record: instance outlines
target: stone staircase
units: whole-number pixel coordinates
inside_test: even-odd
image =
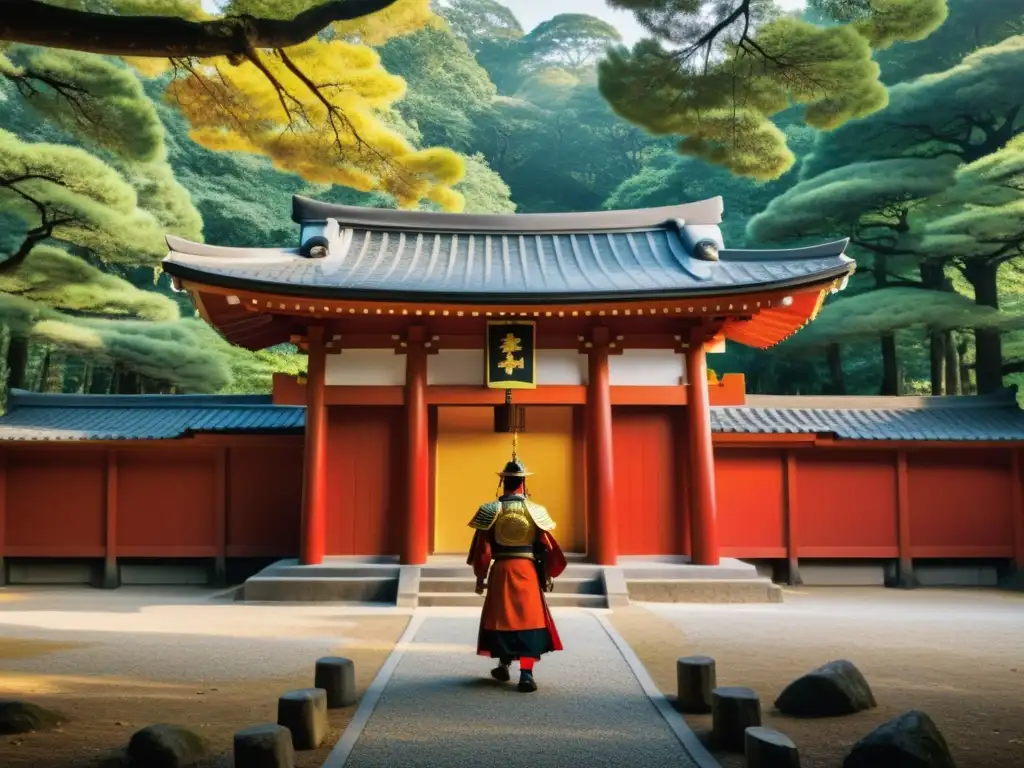
[[[431,562],[419,568],[419,581],[417,594],[419,606],[466,606],[479,607],[484,599],[474,593],[476,581],[470,566]],[[570,563],[565,572],[554,582],[555,592],[545,594],[550,607],[577,607],[606,608],[608,604],[600,567],[582,563]]]
[[[480,607],[483,599],[474,593],[475,577],[461,556],[432,556],[424,566],[401,566],[395,558],[327,557],[321,565],[303,566],[293,559],[278,561],[248,579],[235,595],[237,599],[253,602],[322,602],[393,605],[402,608],[434,606]],[[628,605],[630,601],[706,603],[769,603],[782,601],[782,588],[758,573],[754,565],[725,557],[719,566],[695,566],[674,558],[621,558],[617,567],[604,567],[586,563],[583,555],[568,554],[566,571],[555,581],[555,591],[546,595],[550,607],[614,608]]]
[[[396,562],[364,560],[339,557],[327,557],[321,565],[302,566],[294,559],[278,561],[246,580],[239,593],[238,599],[255,602],[323,602],[396,604],[401,567]]]

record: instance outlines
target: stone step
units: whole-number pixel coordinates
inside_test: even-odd
[[[767,579],[725,579],[715,580],[699,579],[627,579],[630,600],[641,602],[706,603],[775,603],[783,601],[782,588]]]
[[[456,577],[425,577],[421,575],[420,584],[420,593],[458,592],[473,593],[476,581],[472,576],[468,578]],[[550,594],[603,594],[603,586],[600,580],[593,579],[567,578],[561,577],[554,580],[555,592]]]
[[[420,592],[419,597],[419,606],[425,607],[434,606],[452,607],[456,606],[483,607],[483,597],[471,592],[467,594],[462,592]],[[562,593],[550,593],[545,595],[550,608],[569,607],[607,608],[607,601],[604,595]]]
[[[449,578],[473,578],[473,573],[471,567],[467,565],[435,565],[429,564],[420,567],[420,579]],[[580,564],[570,563],[558,579],[587,579],[596,580],[601,578],[601,567],[588,564]]]
[[[397,566],[388,564],[379,565],[371,564],[336,564],[325,563],[318,565],[281,565],[275,564],[264,569],[256,576],[272,578],[397,578],[401,569]]]
[[[246,601],[273,602],[357,602],[394,603],[397,595],[397,577],[325,577],[315,578],[305,577],[295,578],[254,576],[243,584],[242,599]]]

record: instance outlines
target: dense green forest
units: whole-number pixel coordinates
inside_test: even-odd
[[[289,217],[291,194],[376,207],[418,207],[469,212],[555,212],[660,206],[722,195],[726,204],[725,237],[729,247],[761,247],[849,236],[859,270],[847,289],[830,299],[815,322],[772,351],[731,348],[711,361],[717,373],[744,372],[752,393],[952,394],[994,391],[1024,373],[1024,17],[1019,0],[813,0],[801,14],[781,14],[769,0],[706,1],[607,0],[634,13],[650,37],[627,50],[615,28],[595,17],[566,13],[525,31],[511,11],[495,0],[400,0],[368,18],[335,21],[315,38],[273,53],[246,52],[213,65],[174,51],[127,55],[114,43],[49,46],[0,41],[0,371],[7,386],[63,392],[267,392],[272,371],[302,371],[305,358],[286,347],[254,353],[229,346],[204,324],[159,269],[164,232],[228,246],[292,245],[296,234]],[[53,0],[62,7],[207,19],[199,2]],[[309,0],[234,0],[224,11],[287,18],[313,5]],[[298,129],[321,122],[329,132]]]

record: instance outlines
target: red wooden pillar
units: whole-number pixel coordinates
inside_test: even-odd
[[[696,329],[691,335],[686,351],[686,364],[689,441],[689,465],[692,535],[692,563],[702,565],[718,565],[719,559],[714,464],[707,368],[704,346],[705,336],[702,329]]]
[[[227,529],[229,473],[229,448],[217,448],[214,459],[215,471],[214,498],[216,554],[214,564],[212,582],[215,586],[222,587],[227,585],[226,561],[227,557]]]
[[[896,457],[897,522],[898,558],[898,568],[897,581],[899,586],[908,588],[917,586],[917,581],[913,569],[912,533],[910,518],[909,475],[907,456],[906,451],[898,451]]]
[[[427,355],[425,330],[421,325],[409,328],[407,346],[405,399],[407,422],[407,492],[405,534],[401,555],[401,564],[423,565],[427,561],[430,517],[430,479],[429,422],[426,398],[427,376]]]
[[[105,489],[105,516],[104,520],[105,542],[105,552],[101,585],[104,589],[112,589],[120,586],[120,576],[117,560],[117,544],[118,490],[119,485],[118,474],[118,455],[116,451],[112,450],[106,452]]]
[[[594,563],[605,565],[615,565],[617,561],[617,543],[618,523],[615,513],[612,417],[609,363],[609,335],[607,327],[594,328],[591,345],[588,350],[588,373],[586,443],[587,467],[587,507],[590,518],[588,528],[593,549],[590,555]]]
[[[306,392],[306,413],[303,500],[301,524],[301,565],[313,565],[322,563],[326,544],[326,478],[327,424],[325,400],[325,377],[326,353],[323,327],[313,325],[307,329],[308,361]]]
[[[0,586],[5,586],[7,581],[7,567],[4,559],[5,547],[6,526],[7,474],[6,468],[7,456],[5,452],[0,452]]]
[[[790,451],[785,451],[783,456],[785,504],[784,508],[785,520],[785,530],[788,570],[788,581],[790,585],[798,586],[803,584],[799,571],[799,557],[798,548],[800,519],[797,486],[798,469],[795,455]]]
[[[1012,449],[1011,454],[1011,512],[1013,516],[1014,543],[1014,560],[1015,570],[1019,573],[1024,573],[1024,490],[1021,485],[1024,480],[1022,473],[1021,449]]]

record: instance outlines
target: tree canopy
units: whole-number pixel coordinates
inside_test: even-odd
[[[794,105],[802,105],[805,124],[828,132],[854,119],[871,115],[886,106],[887,97],[873,53],[898,41],[920,40],[938,28],[947,16],[946,0],[881,0],[869,3],[840,0],[812,0],[811,7],[831,18],[832,24],[822,27],[792,15],[780,14],[771,0],[610,0],[610,5],[631,11],[651,36],[630,49],[618,48],[600,65],[601,91],[618,114],[654,133],[681,137],[678,151],[724,167],[738,175],[765,180],[778,178],[792,167],[796,158],[771,118]]]
[[[168,231],[199,241],[241,246],[294,245],[295,230],[287,215],[293,193],[337,203],[482,213],[579,211],[668,205],[720,195],[726,199],[723,233],[730,247],[790,246],[847,236],[859,268],[845,291],[829,299],[816,322],[768,353],[732,346],[712,363],[718,371],[743,371],[752,392],[973,392],[1024,379],[1022,232],[1021,10],[1016,0],[947,0],[922,0],[819,0],[800,13],[782,13],[769,0],[612,0],[611,6],[632,11],[648,33],[630,52],[618,46],[619,32],[595,15],[561,14],[527,30],[499,0],[413,0],[226,0],[214,9],[195,0],[53,0],[49,3],[14,0],[29,15],[0,21],[0,372],[8,383],[38,389],[90,392],[267,392],[273,371],[301,372],[306,358],[289,345],[254,353],[224,343],[158,269]]]

